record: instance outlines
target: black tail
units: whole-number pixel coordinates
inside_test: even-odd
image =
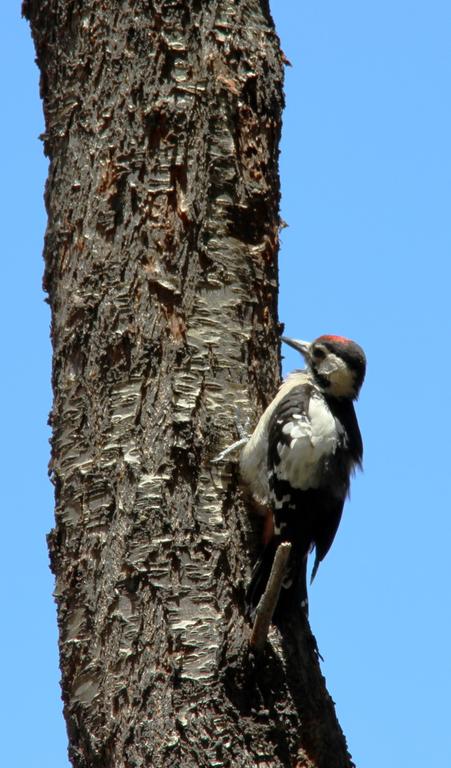
[[[277,616],[283,611],[294,601],[308,613],[307,587],[306,582],[307,554],[299,559],[294,545],[287,567],[274,619],[277,623]],[[277,548],[282,541],[279,536],[275,536],[269,542],[254,567],[249,585],[246,592],[246,613],[252,621],[259,602],[266,588]]]

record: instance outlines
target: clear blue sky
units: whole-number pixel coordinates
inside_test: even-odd
[[[451,675],[450,557],[450,398],[451,118],[451,3],[403,1],[273,0],[272,7],[284,51],[294,66],[286,69],[286,105],[281,162],[283,193],[282,215],[289,225],[282,236],[280,314],[289,335],[308,339],[327,331],[354,337],[367,350],[368,373],[358,408],[366,449],[364,474],[357,476],[334,547],[321,567],[311,593],[311,623],[324,659],[323,669],[358,768],[451,766],[449,723]],[[42,241],[45,220],[42,199],[46,165],[37,137],[43,128],[34,55],[27,24],[20,19],[19,3],[6,0],[0,8],[3,175],[1,190],[4,279],[2,310],[3,343],[1,393],[6,423],[2,441],[3,532],[1,546],[3,692],[0,719],[4,729],[0,762],[9,768],[66,768],[66,736],[59,697],[55,617],[44,534],[53,526],[53,492],[47,480],[50,347],[48,337],[49,314],[41,293]],[[286,350],[286,369],[299,365],[294,352]]]

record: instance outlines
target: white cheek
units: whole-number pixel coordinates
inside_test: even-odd
[[[321,364],[317,368],[319,374],[325,378],[330,382],[330,389],[327,391],[336,396],[352,396],[355,382],[353,373],[342,359],[333,354],[329,354]]]
[[[319,374],[323,376],[329,377],[334,374],[341,372],[343,373],[348,370],[346,364],[342,359],[331,353],[320,363],[318,369]]]

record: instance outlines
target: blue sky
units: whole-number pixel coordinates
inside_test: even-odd
[[[284,51],[294,66],[286,70],[286,98],[281,163],[283,193],[282,216],[289,226],[282,233],[280,315],[290,336],[309,339],[326,332],[353,336],[367,351],[369,373],[357,408],[365,441],[365,472],[356,478],[337,538],[311,589],[311,623],[324,659],[323,669],[354,759],[360,768],[450,766],[449,710],[451,627],[449,598],[450,468],[449,352],[451,225],[451,5],[447,2],[273,0],[272,8]],[[7,0],[0,9],[3,118],[0,123],[4,172],[1,194],[4,252],[2,400],[6,422],[1,462],[4,508],[1,556],[4,628],[0,639],[7,693],[3,697],[1,720],[5,729],[0,762],[13,768],[63,768],[67,765],[65,733],[59,696],[55,616],[44,535],[53,524],[53,493],[47,479],[50,348],[48,337],[49,314],[41,289],[44,213],[42,200],[46,166],[38,136],[43,130],[37,71],[27,24],[20,19],[19,4]],[[299,364],[294,351],[286,349],[286,371]]]

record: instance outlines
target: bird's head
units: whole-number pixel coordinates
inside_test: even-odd
[[[339,398],[356,399],[358,395],[365,376],[366,364],[365,354],[360,346],[353,341],[344,337],[331,335],[322,335],[312,342],[308,342],[282,337],[282,341],[300,352],[303,356],[318,386],[327,394],[333,397]]]

